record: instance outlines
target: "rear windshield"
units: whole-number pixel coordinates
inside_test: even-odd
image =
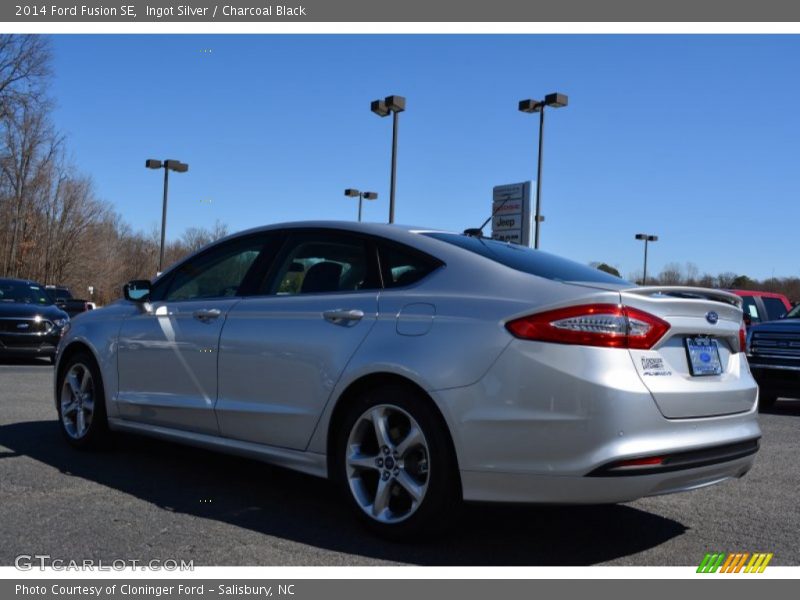
[[[434,232],[427,232],[422,234],[457,246],[519,271],[556,281],[604,283],[633,286],[630,282],[594,268],[538,250],[518,245],[485,238],[481,238],[459,234]]]

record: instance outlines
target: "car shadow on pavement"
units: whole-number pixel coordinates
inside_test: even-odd
[[[424,542],[393,543],[377,538],[361,528],[328,481],[253,461],[131,435],[116,435],[113,448],[101,454],[73,450],[65,443],[56,421],[34,421],[0,426],[0,446],[51,466],[68,475],[83,478],[133,496],[167,510],[213,520],[324,549],[382,560],[424,565],[590,565],[641,552],[682,534],[687,529],[679,522],[623,505],[559,507],[477,504],[466,505],[453,530]]]
[[[800,416],[800,399],[785,399],[781,398],[773,406],[765,409],[760,409],[764,414],[794,416]]]
[[[21,358],[13,357],[0,357],[0,366],[24,366],[47,367],[53,368],[53,366],[47,358],[30,357],[30,358],[25,357]]]

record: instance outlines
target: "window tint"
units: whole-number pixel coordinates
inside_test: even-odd
[[[743,296],[743,310],[744,314],[749,315],[752,323],[756,323],[762,320],[761,314],[760,314],[754,297],[750,296]]]
[[[377,275],[374,271],[374,261],[368,260],[367,244],[360,239],[345,235],[329,234],[302,234],[291,239],[276,276],[271,293],[279,295],[289,295],[313,293],[327,293],[373,289],[377,289]]]
[[[412,251],[392,246],[384,246],[379,249],[381,266],[383,277],[384,288],[402,287],[416,283],[438,267],[440,263],[431,258],[419,254]]]
[[[768,320],[777,320],[787,313],[785,305],[779,298],[767,297],[762,297],[767,314]]]
[[[179,267],[177,271],[171,278],[168,289],[163,299],[169,301],[175,301],[235,296],[248,271],[259,254],[265,242],[260,238],[250,238],[225,244],[190,260]]]
[[[448,233],[431,232],[424,235],[458,246],[516,270],[553,280],[620,284],[625,285],[634,285],[627,281],[591,267],[547,253],[522,246],[485,238],[480,238],[464,235]]]

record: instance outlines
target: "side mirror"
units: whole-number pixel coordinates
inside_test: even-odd
[[[123,286],[123,291],[125,299],[134,302],[141,303],[149,301],[149,297],[151,290],[151,284],[149,280],[131,280]]]
[[[752,320],[751,316],[747,313],[743,313],[743,319],[745,326],[749,328],[752,324]]]

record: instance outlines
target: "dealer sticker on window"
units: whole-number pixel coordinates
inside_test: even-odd
[[[722,372],[722,367],[717,340],[711,338],[706,336],[693,337],[685,338],[685,342],[691,374],[694,376],[707,376],[720,375]]]

